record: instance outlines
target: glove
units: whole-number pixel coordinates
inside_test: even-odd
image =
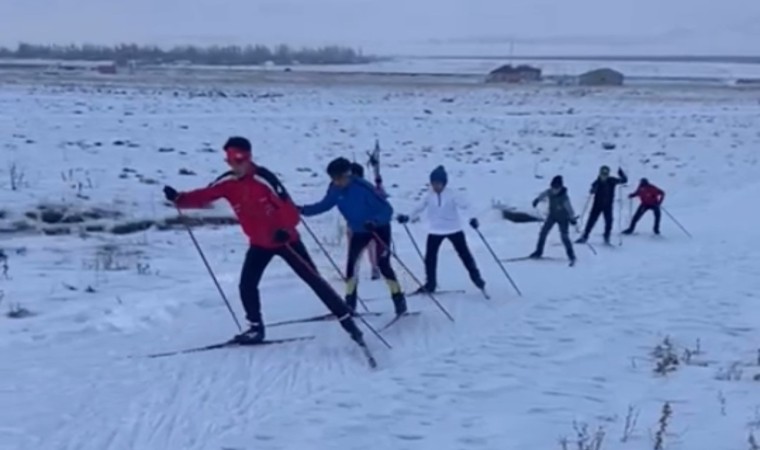
[[[177,190],[170,186],[165,186],[163,189],[164,194],[166,199],[171,202],[175,202],[176,200],[179,196],[179,194]]]
[[[637,196],[636,195],[635,193],[634,193],[632,193],[628,195],[628,198],[632,198],[631,199]]]
[[[533,208],[536,208],[538,206],[539,202],[538,198],[537,200],[536,198],[532,203]]]
[[[365,222],[364,227],[368,232],[374,232],[376,228],[376,224],[375,222],[370,220],[370,221]]]
[[[396,219],[397,219],[397,222],[401,224],[405,224],[409,222],[410,219],[409,216],[405,215],[401,214],[403,215],[398,215]]]
[[[287,243],[290,239],[291,238],[290,234],[287,230],[283,229],[279,229],[275,231],[274,236],[274,242],[278,244],[283,244]]]
[[[618,169],[617,173],[620,178],[624,178],[624,173],[622,169],[623,168],[618,168]]]
[[[478,222],[477,218],[472,218],[471,220],[470,218],[469,225],[474,229],[478,229],[479,227],[479,220]]]
[[[578,217],[572,217],[574,218],[570,218],[569,223],[574,226],[577,226],[578,222]]]

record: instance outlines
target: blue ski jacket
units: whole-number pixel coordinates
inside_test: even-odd
[[[374,186],[365,180],[357,177],[352,177],[350,182],[345,188],[340,188],[331,183],[324,198],[318,202],[310,205],[301,206],[301,214],[306,217],[318,215],[328,211],[337,205],[340,212],[352,232],[366,232],[365,223],[372,221],[378,226],[390,225],[393,214],[393,208],[387,200],[387,196],[377,192]]]

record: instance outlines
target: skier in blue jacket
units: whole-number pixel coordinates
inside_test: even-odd
[[[332,181],[324,198],[317,203],[300,207],[301,214],[307,217],[322,214],[337,206],[351,231],[346,268],[346,304],[355,312],[357,301],[357,278],[355,272],[356,263],[363,250],[373,241],[378,245],[378,266],[389,287],[396,314],[401,315],[407,312],[406,299],[390,262],[391,228],[393,209],[385,195],[378,193],[374,186],[362,178],[352,175],[351,161],[341,157],[330,162],[327,167],[327,172]]]

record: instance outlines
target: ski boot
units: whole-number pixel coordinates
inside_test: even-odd
[[[342,328],[350,335],[351,339],[361,346],[365,346],[363,335],[361,331],[358,327],[353,319],[349,314],[340,319],[339,322]]]
[[[381,274],[379,270],[379,268],[375,267],[372,268],[371,276],[371,280],[377,280],[381,278]]]
[[[589,237],[585,236],[586,235],[582,236],[575,241],[575,243],[580,244],[584,244],[587,242],[588,238]]]
[[[392,299],[394,306],[396,316],[401,316],[407,312],[407,307],[405,295],[401,291],[392,295]]]
[[[432,287],[428,285],[423,285],[418,288],[418,289],[414,291],[412,295],[419,295],[430,294],[435,293],[435,287]]]
[[[533,259],[538,259],[542,258],[542,254],[537,251],[536,251],[532,253],[528,256],[528,258]]]
[[[242,333],[237,335],[233,338],[233,342],[242,345],[252,345],[259,344],[265,340],[265,328],[263,323],[251,323],[248,330]]]
[[[486,291],[485,287],[485,283],[482,279],[478,279],[474,284],[481,292],[486,299],[490,299],[490,294]]]
[[[610,241],[610,236],[604,236],[604,243],[605,245],[610,246],[612,245]]]
[[[626,230],[622,231],[622,233],[620,234],[626,235],[630,235],[632,234],[634,230],[631,228],[627,228]]]

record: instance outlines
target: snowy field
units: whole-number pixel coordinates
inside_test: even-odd
[[[589,89],[452,87],[282,86],[229,87],[222,97],[194,87],[14,86],[0,88],[0,229],[6,267],[0,278],[0,450],[242,450],[307,449],[455,450],[592,449],[752,450],[760,447],[760,264],[757,201],[760,196],[760,94],[728,89]],[[624,194],[643,176],[667,191],[666,209],[694,235],[690,239],[665,215],[662,238],[651,236],[651,215],[642,219],[637,234],[602,247],[600,223],[590,239],[598,254],[578,245],[579,263],[571,269],[563,261],[505,263],[524,295],[518,297],[477,235],[468,231],[468,239],[494,299],[487,301],[474,291],[451,248],[441,248],[440,289],[466,289],[467,293],[438,296],[457,321],[452,323],[426,298],[410,297],[410,309],[423,311],[384,332],[394,349],[388,350],[366,333],[381,367],[372,372],[336,323],[315,323],[268,328],[270,338],[316,335],[313,341],[247,349],[228,349],[149,360],[142,355],[224,341],[237,331],[174,210],[162,200],[163,183],[183,189],[205,185],[225,169],[219,145],[236,133],[253,140],[255,160],[279,173],[298,203],[320,199],[327,186],[324,165],[339,154],[362,161],[378,138],[382,147],[382,171],[396,212],[408,212],[426,188],[429,171],[441,163],[449,170],[450,188],[465,192],[481,222],[483,233],[500,259],[527,255],[536,243],[538,225],[506,222],[492,207],[493,200],[525,208],[555,173],[564,175],[576,209],[581,211],[599,165],[623,166],[632,179]],[[269,323],[324,313],[319,301],[277,260],[262,281],[264,315]],[[193,229],[238,315],[237,279],[246,243],[237,226],[211,225]],[[309,221],[339,263],[346,255],[340,219],[335,213]],[[370,281],[364,260],[359,292],[373,311],[392,311],[384,283]],[[402,227],[394,227],[398,256],[421,278],[422,264]],[[303,237],[323,273],[341,292],[343,286],[306,232]],[[228,206],[189,213],[217,224],[231,216]],[[551,233],[546,256],[564,256],[555,231]],[[406,290],[415,289],[414,279],[395,264]],[[615,209],[627,224],[631,206],[626,198]],[[424,244],[424,223],[409,227],[419,243]],[[367,319],[375,326],[386,322],[387,316]],[[601,447],[589,442],[603,434]]]

